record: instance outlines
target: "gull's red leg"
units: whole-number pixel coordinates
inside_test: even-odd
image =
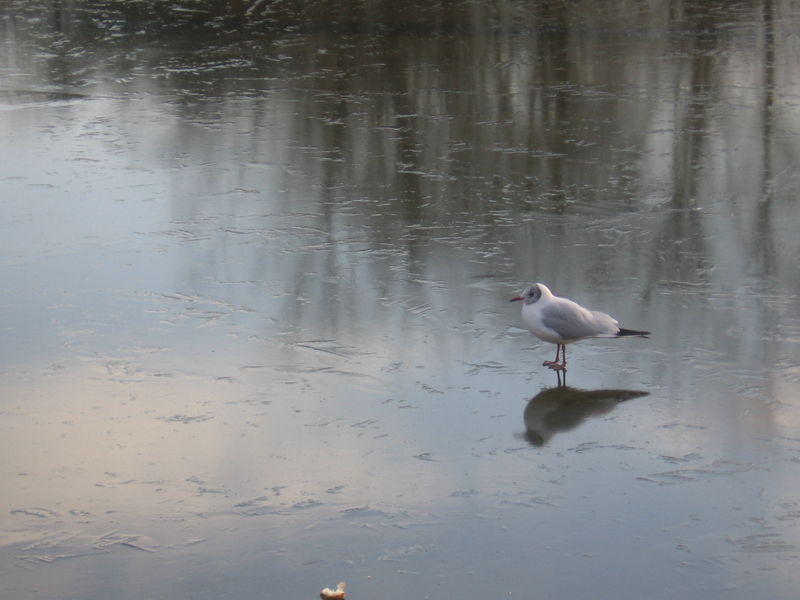
[[[546,366],[554,370],[566,370],[565,345],[563,344],[557,344],[557,348],[556,353],[555,360],[551,361],[544,361],[543,366]],[[563,352],[563,362],[559,362],[559,354]]]

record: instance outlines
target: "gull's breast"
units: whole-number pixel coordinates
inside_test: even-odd
[[[541,340],[555,344],[560,344],[566,342],[557,332],[543,324],[541,318],[539,309],[533,305],[524,305],[522,311],[522,320],[525,326],[530,332]]]

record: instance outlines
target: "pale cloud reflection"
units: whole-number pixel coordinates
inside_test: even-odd
[[[360,386],[373,396],[381,386],[378,379],[354,373],[316,376],[312,358],[293,375],[281,369],[244,367],[240,379],[205,377],[177,371],[157,355],[155,360],[106,359],[63,363],[35,380],[6,381],[3,389],[15,408],[5,411],[2,430],[2,470],[14,484],[8,486],[0,525],[4,545],[49,534],[65,528],[91,535],[112,522],[127,531],[162,532],[168,539],[179,535],[174,529],[155,527],[157,521],[179,519],[197,527],[198,515],[289,514],[295,509],[331,505],[336,511],[351,505],[389,505],[400,500],[408,508],[434,503],[451,484],[448,466],[425,460],[425,442],[410,430],[402,436],[408,451],[397,453],[398,431],[381,425],[386,415],[367,416],[376,407],[364,406],[356,413],[352,404]],[[260,358],[269,362],[287,361],[280,353]],[[343,379],[353,379],[353,386],[330,385]]]

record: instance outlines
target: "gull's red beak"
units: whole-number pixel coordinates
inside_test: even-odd
[[[511,302],[524,300],[525,299],[521,296],[516,296],[510,299]]]

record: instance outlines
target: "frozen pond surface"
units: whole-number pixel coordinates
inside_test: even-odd
[[[0,596],[11,599],[275,598],[303,600],[344,579],[352,600],[428,598],[795,599],[800,585],[800,234],[800,50],[796,3],[571,2],[335,3],[293,12],[279,2],[7,1],[0,6]],[[589,340],[570,347],[567,388],[540,364],[555,351],[523,330],[513,295],[530,280],[618,317],[625,326],[652,330],[651,339]]]

